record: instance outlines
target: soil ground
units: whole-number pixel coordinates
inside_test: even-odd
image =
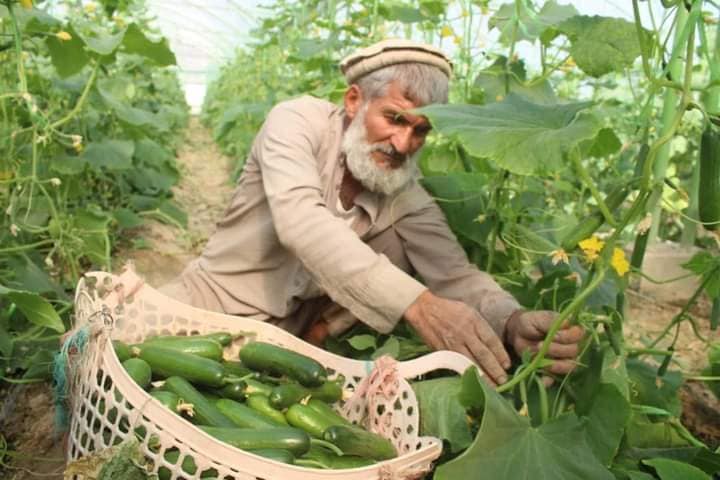
[[[176,199],[189,215],[189,224],[186,231],[180,232],[175,228],[158,222],[150,222],[134,234],[144,239],[150,248],[124,252],[117,256],[119,266],[127,260],[133,260],[138,272],[152,285],[157,287],[169,281],[181,272],[187,262],[198,254],[229,200],[233,188],[230,181],[230,161],[220,153],[207,130],[194,117],[190,124],[185,142],[178,154],[178,162],[183,174],[181,182],[174,191]],[[8,392],[0,392],[0,420],[9,418],[13,421],[0,427],[0,432],[11,443],[14,459],[6,470],[0,469],[0,476],[9,480],[45,479],[58,480],[63,478],[64,464],[62,438],[54,432],[52,394],[47,384],[13,386]],[[644,294],[630,294],[630,315],[625,334],[633,347],[644,347],[647,339],[655,337],[682,307]],[[696,435],[716,446],[720,438],[720,403],[700,382],[688,382],[682,393],[684,406],[683,421]],[[707,363],[703,342],[696,338],[687,322],[680,330],[676,359],[679,368],[697,375]],[[716,341],[720,339],[717,332],[710,332],[708,322],[710,304],[702,299],[692,312],[698,321],[700,334]]]

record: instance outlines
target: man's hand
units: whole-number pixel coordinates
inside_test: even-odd
[[[538,351],[557,315],[554,311],[518,311],[511,316],[506,325],[505,335],[506,341],[520,355],[526,350],[533,352]],[[580,326],[572,326],[564,325],[554,337],[547,354],[547,358],[554,360],[553,365],[547,368],[550,373],[561,375],[569,373],[576,365],[575,359],[579,352],[579,343],[585,333]]]
[[[424,291],[407,310],[404,316],[428,345],[437,350],[444,349],[456,351],[475,361],[483,370],[492,384],[500,384],[507,381],[506,370],[511,366],[511,360],[499,337],[484,318],[473,308],[461,302],[445,299],[434,295],[429,291]]]

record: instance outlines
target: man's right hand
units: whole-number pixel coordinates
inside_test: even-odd
[[[506,371],[511,365],[511,360],[499,337],[478,311],[464,303],[439,297],[426,290],[416,300],[405,312],[404,317],[415,329],[427,344],[437,350],[445,349],[458,352],[475,361],[487,375],[488,380],[493,384],[501,384],[507,381]]]

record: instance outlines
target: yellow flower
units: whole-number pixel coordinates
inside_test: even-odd
[[[59,40],[64,41],[68,41],[72,40],[72,38],[71,34],[65,31],[61,31],[57,33],[56,32],[56,36]]]
[[[84,6],[84,9],[86,13],[90,14],[95,12],[97,8],[97,6],[94,2],[90,2]]]
[[[611,265],[615,270],[619,276],[623,276],[629,271],[630,267],[629,263],[626,258],[624,252],[621,248],[615,247],[613,253],[611,261]]]
[[[461,36],[455,35],[453,39],[453,42],[457,45],[461,45],[461,44],[463,40]]]
[[[568,255],[563,248],[552,251],[549,255],[552,257],[551,263],[554,265],[561,263],[569,264],[569,260]]]
[[[454,31],[453,30],[449,25],[445,25],[441,30],[440,34],[442,38],[448,37],[454,35]]]
[[[32,0],[20,0],[20,3],[23,8],[29,10],[33,8],[33,4]]]
[[[582,249],[584,254],[586,258],[589,262],[594,262],[598,257],[600,252],[604,246],[604,242],[595,235],[579,242],[578,245]]]

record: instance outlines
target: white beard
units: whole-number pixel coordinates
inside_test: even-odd
[[[393,148],[390,144],[384,143],[371,144],[367,142],[367,132],[364,121],[367,105],[364,105],[359,111],[348,127],[343,139],[341,148],[346,157],[346,165],[353,176],[369,191],[390,196],[406,188],[417,175],[418,171],[415,161],[419,151],[412,155],[407,155],[402,164],[396,168],[386,168],[377,164],[370,154],[375,151],[381,151],[391,155],[395,153]]]

